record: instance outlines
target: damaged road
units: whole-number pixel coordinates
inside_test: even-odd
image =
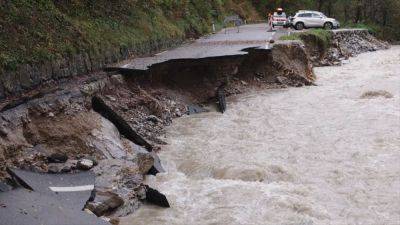
[[[2,220],[2,224],[13,225],[22,225],[26,224],[39,225],[63,224],[102,225],[110,224],[109,223],[83,211],[86,204],[91,198],[94,187],[95,176],[93,172],[85,172],[74,174],[63,175],[45,174],[41,174],[20,170],[9,169],[8,171],[15,181],[22,186],[15,189],[4,192],[0,192],[0,203],[4,206],[0,208],[0,216]]]
[[[0,116],[0,182],[9,183],[19,177],[25,180],[25,187],[34,191],[22,188],[0,193],[6,202],[26,197],[36,201],[43,196],[59,207],[59,201],[65,201],[63,189],[78,185],[80,190],[85,189],[80,200],[73,203],[80,214],[84,206],[97,216],[88,215],[95,224],[98,215],[115,224],[119,218],[134,213],[145,201],[165,208],[170,206],[166,196],[145,184],[146,176],[165,172],[157,153],[168,143],[163,142],[164,128],[172,123],[173,119],[188,114],[201,113],[214,108],[217,99],[221,112],[226,110],[225,97],[256,89],[296,87],[313,84],[315,80],[312,62],[309,55],[309,50],[302,42],[275,42],[270,48],[264,45],[269,38],[262,26],[248,26],[243,32],[261,32],[263,39],[254,36],[252,40],[245,41],[242,32],[236,41],[226,42],[220,34],[200,40],[196,57],[189,58],[184,54],[172,59],[171,51],[148,58],[135,59],[121,68],[115,65],[102,72],[74,79],[64,83],[51,90],[37,90],[40,94],[36,94],[17,104],[4,103]],[[55,185],[49,183],[52,178],[82,176],[82,182],[66,185],[62,183]],[[94,181],[94,195],[86,205],[87,195]],[[223,45],[225,50],[231,48],[233,52],[217,52],[216,45]],[[48,187],[51,187],[60,194],[48,195]],[[0,184],[0,190],[5,191],[9,190],[8,186]],[[9,170],[13,176],[7,173],[7,168],[17,168],[25,170]],[[45,181],[40,184],[31,181],[31,178]],[[46,216],[39,209],[37,217]],[[26,224],[22,217],[19,225]],[[19,197],[7,194],[15,192]],[[54,160],[52,156],[57,155],[61,156]],[[40,203],[35,207],[46,207]],[[67,221],[73,218],[61,217]],[[35,175],[25,175],[31,172]]]

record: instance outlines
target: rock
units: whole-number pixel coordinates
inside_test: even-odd
[[[218,104],[218,108],[222,114],[223,113],[226,111],[226,107],[225,90],[225,84],[223,84],[219,86],[217,90],[216,96]]]
[[[0,137],[7,137],[8,136],[8,132],[6,131],[4,127],[0,127]]]
[[[104,192],[96,191],[96,196],[93,202],[89,202],[86,207],[91,211],[97,216],[99,217],[108,214],[112,213],[113,211],[124,204],[124,200],[116,194],[112,192]]]
[[[118,75],[112,75],[110,78],[110,79],[112,83],[112,84],[116,85],[120,85],[124,83],[124,79],[122,75],[116,74]]]
[[[150,169],[147,174],[150,175],[154,175],[154,176],[159,173],[164,173],[165,171],[163,167],[162,166],[161,161],[157,154],[154,151],[150,152],[150,153],[154,160],[153,166]]]
[[[68,156],[66,154],[62,153],[55,153],[51,154],[51,155],[47,157],[48,162],[51,163],[64,163],[68,160]]]
[[[200,106],[196,105],[190,105],[188,106],[187,107],[187,114],[189,115],[201,113],[206,112],[208,111]]]
[[[152,156],[149,152],[139,152],[137,155],[138,159],[137,164],[138,162],[139,170],[140,174],[144,174],[143,175],[147,174],[149,170],[153,167],[154,163],[155,162],[153,157]]]
[[[180,110],[179,109],[175,109],[175,115],[178,117],[182,117],[182,114]]]
[[[106,97],[111,101],[115,102],[116,100],[116,98],[112,96],[108,95]]]
[[[120,223],[120,219],[118,218],[111,218],[109,222],[113,225],[118,225]]]
[[[94,165],[93,161],[89,159],[82,159],[78,161],[77,165],[77,169],[82,170],[90,170]]]
[[[148,152],[146,149],[139,147],[141,148],[136,148],[134,149],[138,157],[138,164],[141,172],[147,171],[143,174],[153,175],[157,175],[156,174],[165,172],[164,168],[162,167],[160,158],[158,156],[155,151]],[[153,158],[151,159],[147,158],[149,157]]]
[[[55,164],[50,164],[52,165],[48,165],[48,173],[55,174],[60,173],[61,171],[61,167],[60,169],[59,165]]]
[[[391,98],[395,97],[389,92],[384,90],[380,90],[376,91],[370,91],[364,92],[360,98],[365,99],[371,99],[381,97],[387,98]]]
[[[97,166],[98,164],[98,162],[96,158],[92,156],[87,156],[82,159],[87,159],[92,161],[93,162],[93,166]]]
[[[141,200],[145,200],[146,198],[146,186],[142,184],[140,185],[136,188],[134,190],[137,197]]]
[[[289,85],[291,83],[289,79],[283,76],[277,76],[276,78],[276,82],[279,84],[285,85]]]
[[[52,163],[48,164],[48,173],[68,173],[77,168],[77,160],[68,160],[67,162],[63,163]]]
[[[64,166],[61,170],[62,173],[68,173],[72,171],[72,168],[71,167],[66,165],[67,166]]]
[[[165,195],[162,194],[158,191],[149,187],[150,186],[146,186],[146,201],[152,204],[162,207],[169,208],[170,206],[170,205]]]
[[[162,120],[158,118],[158,117],[154,115],[151,115],[147,117],[146,120],[149,121],[153,122],[154,123],[162,123]]]

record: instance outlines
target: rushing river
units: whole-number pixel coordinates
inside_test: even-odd
[[[390,50],[360,55],[341,67],[316,68],[318,86],[272,90],[256,91],[230,99],[226,114],[211,112],[178,119],[168,129],[166,140],[169,144],[160,154],[168,173],[146,178],[149,184],[167,195],[172,207],[168,209],[145,205],[137,213],[122,220],[122,224],[140,224],[147,225],[174,224],[178,225],[282,224],[289,225],[330,224],[391,225],[400,224],[400,47],[394,47]],[[369,91],[382,91],[377,94]]]

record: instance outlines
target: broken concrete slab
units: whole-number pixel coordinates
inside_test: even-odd
[[[121,74],[126,76],[133,75],[142,75],[146,73],[146,71],[145,70],[137,69],[128,68],[118,67],[106,67],[108,68],[104,68],[103,71],[108,73],[115,74]]]
[[[93,215],[85,213],[80,207],[76,208],[72,208],[65,204],[65,201],[61,201],[49,195],[38,192],[34,192],[21,188],[5,193],[0,192],[0,201],[3,207],[0,207],[0,212],[1,224],[14,225],[70,225],[74,224],[85,225],[110,225],[109,223]]]
[[[105,118],[112,122],[117,128],[119,132],[129,140],[137,144],[146,148],[147,150],[152,151],[153,148],[151,144],[150,144],[135,131],[134,131],[128,123],[109,106],[104,102],[104,100],[99,97],[96,96],[92,98],[92,104],[93,110],[100,114]]]
[[[225,90],[225,84],[223,84],[219,86],[217,90],[216,96],[218,104],[218,108],[222,114],[223,113],[226,111],[226,107]]]
[[[146,198],[145,200],[150,203],[161,207],[169,208],[170,206],[170,205],[165,195],[164,195],[158,191],[146,185]]]
[[[95,176],[93,172],[84,172],[73,174],[53,174],[37,173],[15,169],[8,169],[7,171],[19,184],[28,189],[54,198],[64,203],[64,207],[83,209],[84,206],[89,199],[94,188]]]

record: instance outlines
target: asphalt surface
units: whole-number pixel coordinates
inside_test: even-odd
[[[36,173],[20,170],[11,170],[10,168],[9,172],[24,188],[22,187],[4,192],[0,192],[0,225],[89,225],[108,225],[110,224],[94,215],[89,214],[83,211],[84,206],[91,196],[94,187],[95,177],[94,173],[90,172],[83,172],[75,174],[48,174]]]
[[[253,48],[269,48],[268,44],[271,39],[276,39],[282,34],[286,33],[286,29],[282,29],[268,32],[269,28],[265,23],[263,24],[256,24],[241,26],[238,33],[237,28],[230,28],[224,29],[217,33],[203,37],[190,43],[181,46],[177,48],[162,52],[151,57],[137,58],[127,62],[121,67],[141,70],[147,70],[151,65],[164,62],[175,59],[195,59],[213,57],[239,55],[248,54],[242,49]]]

